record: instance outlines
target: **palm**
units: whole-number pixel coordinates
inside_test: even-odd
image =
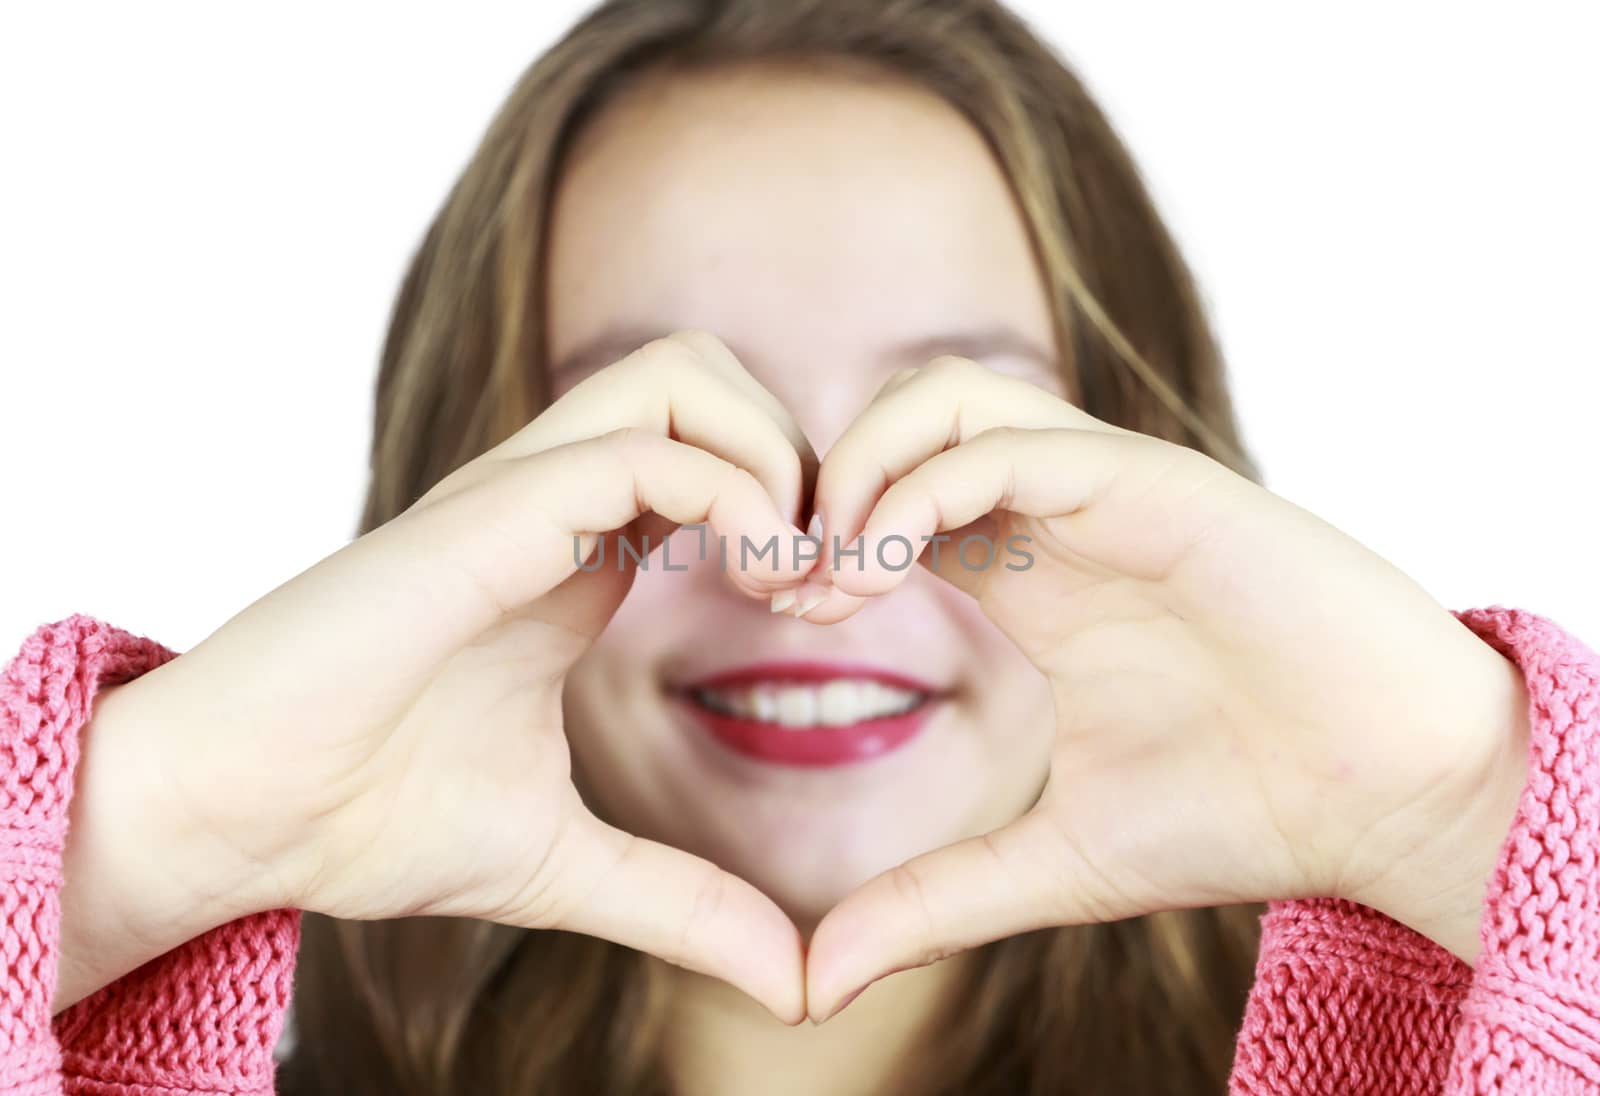
[[[535,650],[519,632],[545,630],[515,623],[502,625],[446,660],[402,718],[372,739],[372,749],[347,779],[322,786],[343,789],[339,804],[325,817],[329,856],[336,867],[317,881],[317,907],[347,919],[417,914],[509,914],[529,898],[564,820],[578,807],[570,781],[570,761],[561,722],[559,668],[529,655]]]
[[[571,780],[571,759],[563,722],[562,691],[565,675],[609,620],[635,577],[632,566],[618,570],[609,544],[604,568],[574,574],[547,595],[502,620],[447,657],[420,694],[392,726],[375,728],[359,770],[345,786],[355,789],[336,810],[339,824],[331,829],[349,843],[349,869],[335,875],[337,891],[321,898],[337,916],[354,917],[394,916],[392,895],[406,895],[407,913],[474,916],[508,920],[551,915],[547,863],[564,827],[587,813]],[[361,857],[364,848],[404,850],[401,856]]]
[[[1251,747],[1252,766],[1244,771],[1218,751],[1241,749],[1263,718],[1238,704],[1239,667],[1220,657],[1209,633],[1204,581],[1181,581],[1177,574],[1202,566],[1196,558],[1181,560],[1165,546],[1148,541],[1138,575],[1098,560],[1068,520],[997,512],[983,523],[997,543],[1023,535],[1034,562],[1025,571],[994,567],[954,574],[942,559],[938,572],[969,590],[987,615],[1050,680],[1058,716],[1051,777],[1038,808],[1052,823],[1031,833],[1057,847],[1037,850],[1041,862],[1077,860],[1105,892],[1088,900],[1105,911],[1158,908],[1180,895],[1182,902],[1217,904],[1271,892],[1275,882],[1301,872],[1289,849],[1263,847],[1258,834],[1282,832],[1275,818],[1242,819],[1218,804],[1253,802],[1253,788],[1226,786],[1242,778],[1266,782],[1271,762]],[[1222,891],[1203,867],[1220,857],[1251,868]],[[1195,839],[1202,835],[1208,849],[1197,854]]]
[[[564,676],[604,628],[634,580],[634,567],[617,568],[614,544],[607,544],[606,566],[573,574],[543,596],[501,617],[479,634],[459,645],[417,643],[410,658],[398,658],[364,682],[368,713],[343,712],[345,735],[331,735],[318,723],[303,724],[309,733],[293,747],[303,763],[294,781],[272,794],[310,797],[298,807],[303,817],[320,819],[322,862],[313,883],[315,908],[337,916],[359,919],[416,914],[526,919],[550,883],[545,867],[564,826],[587,814],[571,779],[571,761],[561,713]],[[390,635],[446,638],[435,609],[423,616],[382,621]],[[664,523],[651,515],[613,534],[613,539],[654,536]],[[404,694],[410,682],[412,692],[393,713],[372,699]],[[336,693],[348,679],[343,667],[331,666],[327,688]],[[417,663],[424,665],[421,688],[415,687]]]
[[[1154,476],[1155,490],[1106,499],[1094,512],[1044,518],[997,511],[993,536],[1027,535],[1035,564],[1024,572],[992,567],[964,578],[985,612],[1050,679],[1059,716],[1052,779],[1040,807],[1108,889],[1103,904],[1128,912],[1178,904],[1210,904],[1333,887],[1346,850],[1389,804],[1425,795],[1454,728],[1449,715],[1397,731],[1393,713],[1415,694],[1420,653],[1452,644],[1459,630],[1452,619],[1402,573],[1322,521],[1216,466],[1194,462],[1191,471]],[[1329,799],[1321,790],[1379,756],[1391,763],[1361,781],[1361,802]],[[1214,863],[1236,864],[1220,886]],[[1321,834],[1323,842],[1290,839],[1290,835]]]

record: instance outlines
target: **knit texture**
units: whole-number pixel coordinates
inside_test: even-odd
[[[0,980],[0,1093],[33,1096],[67,1093],[85,1096],[187,1096],[192,1093],[267,1096],[273,1092],[273,1049],[288,1005],[300,916],[295,910],[264,911],[217,927],[131,972],[51,1019],[50,1009],[57,983],[63,851],[82,731],[99,688],[129,680],[176,656],[162,645],[81,614],[37,628],[0,676]]]
[[[1487,892],[1480,933],[1483,949],[1475,968],[1392,919],[1351,902],[1322,899],[1269,903],[1254,984],[1239,1036],[1230,1091],[1238,1096],[1412,1096],[1416,1094],[1600,1094],[1600,871],[1600,656],[1537,614],[1497,607],[1458,613],[1457,618],[1521,669],[1529,692],[1531,735],[1527,782]]]
[[[1496,607],[1457,614],[1464,624],[1520,667],[1529,686],[1531,737],[1527,785],[1486,895],[1482,957],[1473,969],[1421,935],[1370,909],[1331,898],[1270,903],[1255,978],[1239,1037],[1230,1090],[1236,1096],[1410,1096],[1414,1094],[1600,1094],[1600,746],[1600,657],[1550,622],[1530,613]],[[298,941],[298,911],[268,910],[222,925],[132,972],[52,1019],[60,919],[61,862],[80,736],[99,686],[130,679],[176,656],[160,645],[81,614],[38,628],[0,678],[0,1094],[109,1096],[269,1096],[273,1091],[273,1047],[282,1031]]]

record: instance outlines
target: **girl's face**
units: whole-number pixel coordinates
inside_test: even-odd
[[[979,133],[948,103],[915,85],[752,66],[641,83],[602,111],[573,146],[553,207],[548,265],[549,353],[557,395],[582,377],[559,366],[570,351],[615,331],[619,357],[653,336],[692,327],[712,331],[793,414],[820,458],[893,372],[943,353],[961,354],[1064,395],[1043,286],[1009,188]],[[966,596],[917,566],[900,588],[832,626],[794,619],[736,593],[720,573],[714,548],[699,562],[697,533],[686,529],[671,539],[672,572],[652,556],[607,630],[570,675],[565,698],[574,757],[598,814],[631,831],[699,854],[750,881],[806,926],[868,877],[926,850],[994,829],[1028,809],[1047,776],[1054,707],[1044,678]],[[721,715],[681,695],[678,687],[731,671],[733,679],[706,702],[724,707]],[[919,699],[918,688],[940,694],[901,717],[882,714]]]

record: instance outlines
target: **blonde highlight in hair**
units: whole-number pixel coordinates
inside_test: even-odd
[[[566,149],[585,123],[641,74],[737,63],[800,63],[848,66],[921,82],[961,111],[990,144],[1029,230],[1075,398],[1096,417],[1203,450],[1246,476],[1256,475],[1240,441],[1219,357],[1193,280],[1120,140],[1075,73],[1018,18],[991,0],[609,0],[591,11],[521,75],[429,227],[403,279],[391,316],[376,389],[370,477],[359,533],[390,521],[448,473],[516,431],[546,406],[543,272],[548,212]],[[349,923],[307,913],[295,992],[296,1048],[278,1078],[286,1096],[669,1096],[663,1061],[665,992],[653,961],[613,944],[576,935],[433,917]],[[918,1096],[1118,1096],[1223,1091],[1255,958],[1259,907],[1167,912],[1110,924],[1038,931],[986,946],[930,1042]]]

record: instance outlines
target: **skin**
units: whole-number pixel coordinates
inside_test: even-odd
[[[557,366],[612,331],[711,329],[796,418],[822,462],[813,504],[846,539],[875,514],[880,534],[1026,534],[1049,558],[1029,573],[918,567],[902,573],[812,573],[800,595],[829,591],[800,623],[729,593],[714,568],[640,574],[614,622],[569,677],[570,737],[602,811],[626,828],[702,854],[755,884],[811,934],[807,992],[813,1019],[834,1015],[851,993],[888,972],[910,967],[824,1029],[851,1052],[819,1058],[814,1033],[779,1031],[705,979],[680,978],[682,1062],[688,1091],[734,1093],[769,1084],[773,1062],[804,1091],[880,1091],[911,1053],[915,1021],[937,1002],[939,959],[1016,931],[1179,906],[1315,893],[1356,893],[1473,957],[1482,880],[1518,796],[1525,699],[1515,673],[1401,573],[1319,521],[1189,452],[1121,433],[1076,411],[1062,374],[1008,353],[896,360],[895,345],[935,331],[961,336],[1003,328],[1044,348],[1051,344],[1045,299],[1012,198],[977,133],[947,104],[913,84],[853,82],[763,68],[653,82],[610,108],[577,146],[555,206],[549,278],[550,351]],[[738,760],[678,723],[666,703],[661,681],[753,657],[860,654],[952,685],[959,696],[914,744],[874,764],[816,773]],[[951,445],[1006,426],[1061,427],[1060,434],[991,435],[913,470]],[[1303,543],[1309,565],[1275,568],[1273,543]],[[1354,810],[1306,809],[1331,783]],[[1395,728],[1390,712],[1427,702],[1429,718]],[[1099,520],[1070,515],[1097,488],[1105,495]],[[1398,891],[1387,867],[1403,860],[1416,872]],[[1373,609],[1348,623],[1328,611],[1341,603]],[[1074,461],[1097,468],[1100,481],[1063,474]],[[1385,867],[1350,866],[1358,847]],[[1400,798],[1412,800],[1397,826],[1387,811]],[[1255,570],[1260,588],[1241,591],[1238,574]],[[1329,717],[1297,735],[1306,710]],[[783,264],[750,264],[749,255],[783,255]],[[1400,759],[1401,779],[1371,761]],[[1267,506],[1259,528],[1237,516]],[[1340,645],[1371,652],[1340,662]],[[1215,864],[1248,865],[1219,880]],[[1451,837],[1431,850],[1418,833]]]
[[[507,441],[448,476],[406,512],[248,606],[185,655],[100,695],[90,724],[67,850],[58,1010],[149,958],[235,916],[286,905],[356,919],[433,913],[589,933],[648,951],[674,972],[668,1060],[682,1089],[701,1093],[914,1091],[921,1039],[973,946],[1022,930],[1201,904],[1325,894],[1365,902],[1473,961],[1481,898],[1525,781],[1528,700],[1518,673],[1407,577],[1326,523],[1195,453],[1090,419],[1051,367],[1046,302],[1009,192],[978,136],[947,104],[913,86],[760,67],[643,86],[608,107],[578,141],[556,196],[548,283],[553,361],[602,342],[585,369],[559,374],[557,402]],[[661,682],[749,657],[803,653],[868,657],[949,684],[953,698],[921,737],[894,754],[847,770],[797,773],[717,754],[674,721]],[[576,573],[573,536],[657,537],[699,520],[729,537],[795,534],[814,511],[842,539],[971,532],[1028,534],[1038,562],[1030,571],[810,567],[789,559],[728,571]],[[800,620],[768,612],[772,597],[807,589]],[[969,340],[999,328],[1013,333],[1008,353]]]
[[[1040,348],[1035,358],[1001,347],[980,357],[991,368],[1064,394],[1047,307],[1023,226],[1002,176],[975,130],[939,99],[916,86],[759,69],[651,83],[608,107],[573,148],[553,209],[548,277],[549,352],[559,393],[586,374],[563,363],[609,333],[712,330],[794,416],[814,450],[824,454],[892,374],[1000,330]],[[685,572],[644,571],[608,628],[568,678],[569,737],[601,813],[625,828],[704,855],[769,894],[806,931],[855,886],[918,853],[997,828],[1025,811],[1048,776],[1054,709],[1047,680],[963,592],[925,571],[827,629],[771,612],[729,588],[712,559]],[[685,725],[669,706],[661,683],[753,658],[860,658],[946,685],[956,696],[912,743],[873,763],[818,772],[741,759]],[[683,978],[681,992],[696,1021],[679,1023],[690,1092],[762,1092],[732,1062],[766,1070],[780,1054],[798,1092],[866,1090],[903,1051],[908,1020],[924,1013],[951,970],[894,980],[854,1024],[829,1025],[830,1055],[815,1054],[817,1033],[782,1030],[708,980]],[[690,531],[671,546],[674,560],[693,560],[696,542]],[[759,255],[784,256],[781,263],[751,263]],[[824,1084],[814,1069],[842,1070]]]

